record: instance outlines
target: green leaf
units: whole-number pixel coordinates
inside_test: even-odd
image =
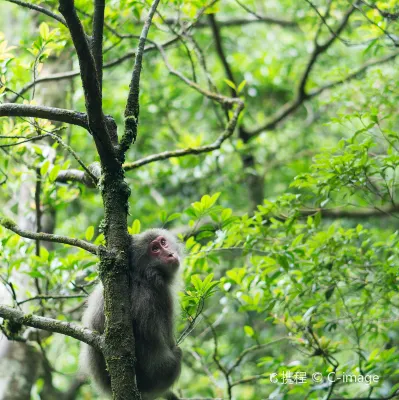
[[[180,217],[181,215],[181,213],[174,213],[170,215],[169,215],[165,221],[165,223],[168,222],[170,222]]]
[[[86,231],[85,233],[85,237],[87,241],[91,241],[94,235],[94,226],[89,226]]]
[[[237,284],[241,284],[243,279],[245,275],[245,269],[243,268],[235,268],[226,272],[226,275]]]
[[[317,212],[314,217],[314,223],[315,227],[318,227],[320,225],[321,219],[321,212]]]
[[[228,79],[224,79],[224,82],[230,87],[235,90],[237,90],[236,85],[232,81]]]
[[[292,247],[295,247],[302,242],[302,240],[304,237],[304,233],[302,233],[296,237],[292,243]]]
[[[39,31],[41,37],[46,41],[48,40],[50,31],[48,25],[44,22],[40,24]]]
[[[43,246],[41,246],[40,249],[40,257],[41,261],[46,262],[49,260],[49,251]]]
[[[200,292],[203,286],[203,284],[198,274],[191,276],[191,283],[194,287],[196,290]]]
[[[60,170],[61,170],[61,166],[57,165],[53,167],[49,175],[49,180],[52,182],[54,182],[56,179]]]
[[[160,215],[160,219],[163,225],[164,224],[167,222],[167,214],[165,210],[161,210]]]
[[[243,80],[239,85],[237,89],[237,94],[240,94],[243,89],[244,88],[246,84],[246,80]]]
[[[47,172],[49,168],[50,164],[50,161],[48,160],[46,160],[41,167],[40,170],[41,175],[44,176]]]
[[[252,327],[247,325],[244,326],[244,331],[247,336],[252,337],[256,334],[255,333]]]
[[[133,222],[131,230],[131,233],[132,235],[139,234],[141,230],[141,224],[140,220],[136,219]]]
[[[223,210],[221,216],[221,220],[224,222],[230,218],[232,214],[232,210],[231,208],[227,208]]]
[[[335,285],[334,285],[330,287],[329,287],[325,293],[325,296],[326,300],[329,300],[331,297],[335,289]]]

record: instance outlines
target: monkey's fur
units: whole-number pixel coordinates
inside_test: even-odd
[[[180,375],[182,352],[180,348],[176,346],[174,335],[174,310],[176,298],[176,284],[179,266],[182,255],[182,248],[173,235],[164,229],[152,229],[137,235],[132,236],[131,271],[130,281],[131,285],[132,319],[135,338],[136,356],[136,373],[137,385],[142,395],[143,400],[151,400],[161,396],[171,399],[175,398],[172,392],[167,391]],[[110,379],[103,355],[90,346],[83,344],[81,352],[81,366],[83,371],[91,375],[98,387],[106,394],[111,394]],[[95,289],[88,299],[88,305],[83,317],[83,324],[88,327],[103,334],[105,323],[103,289],[100,283]]]

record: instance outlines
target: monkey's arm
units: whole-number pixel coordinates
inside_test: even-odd
[[[111,390],[110,382],[110,378],[106,369],[106,364],[102,353],[87,345],[82,344],[80,356],[80,361],[81,369],[83,373],[91,375],[99,389],[103,392],[109,394]],[[105,323],[104,308],[103,289],[101,284],[98,284],[88,299],[87,308],[83,316],[82,322],[86,326],[101,333],[104,332]]]
[[[103,334],[105,325],[104,306],[103,289],[101,284],[99,284],[92,293],[89,297],[87,303],[87,308],[83,316],[82,322],[86,326]]]

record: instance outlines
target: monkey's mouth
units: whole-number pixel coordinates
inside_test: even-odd
[[[170,255],[165,258],[165,263],[169,265],[179,265],[180,261],[179,258],[174,255]]]

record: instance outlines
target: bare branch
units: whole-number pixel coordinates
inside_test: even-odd
[[[34,4],[23,2],[25,1],[17,0],[5,0],[5,1],[16,4],[20,6],[28,8],[32,10],[34,10],[51,17],[59,22],[64,25],[66,25],[66,23],[64,19],[60,16],[45,8]]]
[[[329,83],[319,88],[315,89],[308,93],[308,97],[313,97],[318,95],[324,91],[330,89],[357,78],[369,69],[369,68],[386,63],[393,60],[399,56],[399,51],[396,52],[381,58],[372,59],[365,63],[356,70],[352,72],[345,77],[341,79]]]
[[[97,73],[98,82],[100,87],[100,92],[102,87],[103,69],[103,54],[102,50],[103,42],[104,17],[105,7],[105,0],[96,0],[94,8],[93,25],[93,32],[92,47],[95,66]]]
[[[23,325],[58,333],[75,338],[80,341],[88,344],[101,351],[102,343],[102,336],[93,331],[92,331],[87,328],[74,324],[45,317],[37,316],[29,314],[25,314],[21,311],[4,305],[0,305],[0,317]]]
[[[10,99],[10,102],[13,103],[17,101],[20,97],[30,89],[40,83],[56,81],[67,79],[71,79],[80,75],[80,71],[67,71],[69,72],[58,73],[49,75],[42,78],[38,78],[24,86],[14,97]]]
[[[275,344],[281,341],[291,339],[288,337],[283,337],[272,341],[268,343],[261,344],[250,347],[242,351],[238,357],[237,357],[232,366],[228,369],[228,374],[232,373],[235,368],[238,367],[243,360],[245,356],[253,352],[257,351]]]
[[[16,225],[14,221],[6,218],[0,218],[0,225],[8,229],[22,237],[35,240],[40,240],[60,243],[72,246],[81,248],[95,255],[99,254],[98,253],[98,246],[83,240],[57,235],[41,232],[38,233],[21,229]]]
[[[300,210],[302,216],[306,217],[310,215],[314,215],[319,212],[324,218],[339,219],[341,218],[356,219],[362,220],[367,218],[378,217],[389,217],[399,212],[399,205],[395,205],[391,206],[385,207],[380,207],[357,209],[353,210],[349,209],[341,209],[337,208],[325,209],[322,208],[318,209],[304,210]]]
[[[267,379],[267,376],[263,375],[256,375],[252,376],[235,381],[231,383],[231,387],[252,382],[263,379]]]
[[[224,27],[243,26],[256,23],[262,23],[275,25],[279,25],[284,27],[293,28],[297,28],[298,24],[294,21],[287,20],[268,16],[257,15],[256,18],[241,17],[222,20],[218,22],[219,26]],[[197,29],[209,28],[209,23],[200,21],[195,24],[194,28]],[[166,24],[170,25],[174,25],[179,21],[173,18],[169,18],[165,20]]]
[[[15,96],[11,98],[10,102],[14,103],[25,93],[30,89],[38,84],[55,81],[70,79],[80,76],[80,71],[67,71],[69,72],[58,73],[49,75],[31,82],[24,86]],[[121,57],[104,64],[102,69],[106,69],[120,64],[129,59],[134,58],[136,54],[136,50],[134,50],[125,54]],[[177,42],[178,41],[178,37],[170,40],[162,44],[162,47],[167,47]],[[153,51],[158,49],[155,45],[151,45],[144,48],[144,53]]]
[[[253,11],[248,7],[240,1],[236,0],[237,4],[250,14],[257,19],[250,18],[250,19],[241,18],[243,19],[235,19],[224,21],[219,21],[219,26],[227,26],[244,25],[256,22],[261,22],[263,23],[279,25],[285,27],[291,27],[297,28],[298,26],[296,22],[272,17],[264,16],[257,13]]]
[[[57,135],[50,132],[48,132],[48,134],[71,154],[78,163],[83,169],[85,172],[86,176],[90,178],[92,185],[96,186],[97,185],[98,177],[93,174],[89,167],[87,167],[74,150]]]
[[[230,137],[231,137],[237,124],[238,118],[240,114],[244,107],[244,103],[238,99],[234,99],[239,101],[235,110],[233,116],[230,120],[223,134],[219,136],[217,140],[213,143],[209,145],[202,146],[195,148],[189,148],[178,150],[172,151],[168,151],[161,153],[152,155],[136,161],[131,163],[125,163],[124,166],[125,171],[133,170],[139,168],[144,165],[157,161],[163,160],[171,158],[180,157],[192,154],[198,154],[210,152],[219,148],[220,148],[223,142]]]
[[[6,103],[4,104],[0,104],[0,117],[29,117],[45,119],[53,121],[62,122],[82,127],[88,130],[89,128],[87,121],[87,117],[85,113],[63,109],[50,107],[32,105],[20,104]]]
[[[305,87],[309,77],[311,71],[319,56],[325,52],[334,42],[339,36],[346,26],[348,22],[350,17],[356,9],[355,2],[348,10],[345,14],[341,21],[336,31],[330,31],[332,32],[329,38],[322,44],[317,44],[317,35],[314,44],[314,49],[299,84],[298,93],[298,98],[306,97],[305,91]]]
[[[124,155],[129,148],[132,142],[136,141],[138,127],[139,109],[139,101],[140,77],[145,44],[153,17],[160,0],[154,0],[151,6],[150,10],[143,27],[140,37],[135,60],[132,77],[129,87],[129,92],[124,117],[125,115],[125,131],[120,143],[120,158],[124,160]]]
[[[43,135],[39,135],[28,138],[26,137],[16,137],[4,136],[0,136],[0,139],[13,139],[17,138],[20,139],[24,138],[25,139],[18,142],[4,144],[0,144],[0,148],[3,148],[17,146],[17,145],[29,142],[43,139],[50,136],[49,134],[41,134]]]
[[[39,295],[17,302],[17,305],[19,305],[36,300],[53,300],[70,299],[74,299],[78,298],[87,297],[87,294],[81,294],[77,295]]]
[[[81,183],[90,188],[94,188],[96,187],[101,175],[101,169],[100,164],[96,162],[89,165],[88,168],[92,174],[90,176],[87,172],[75,169],[61,170],[58,174],[56,180],[58,182],[64,182],[62,183],[71,182],[77,182]],[[95,181],[93,181],[93,176],[95,177]]]
[[[212,92],[203,88],[199,85],[189,79],[181,73],[173,68],[170,64],[168,60],[165,52],[161,45],[157,45],[158,48],[162,56],[166,66],[171,74],[174,75],[180,79],[190,87],[194,89],[206,97],[219,103],[223,105],[229,105],[238,104],[242,101],[238,98],[227,97],[217,93]]]
[[[109,167],[114,168],[119,168],[115,155],[115,151],[108,130],[102,108],[102,103],[101,92],[96,72],[95,62],[82,25],[76,13],[73,0],[60,0],[59,10],[66,20],[78,57],[80,67],[82,83],[85,96],[85,101],[88,118],[89,128],[95,140],[96,146],[102,162]]]
[[[219,28],[215,18],[214,14],[209,14],[208,18],[211,28],[215,42],[216,48],[217,53],[222,63],[226,75],[229,80],[236,84],[236,81],[231,68],[226,58],[222,44],[222,40]],[[231,88],[231,93],[233,97],[237,97],[237,91],[233,88]]]
[[[176,398],[179,400],[224,400],[221,398],[206,398],[203,397],[199,398]]]

